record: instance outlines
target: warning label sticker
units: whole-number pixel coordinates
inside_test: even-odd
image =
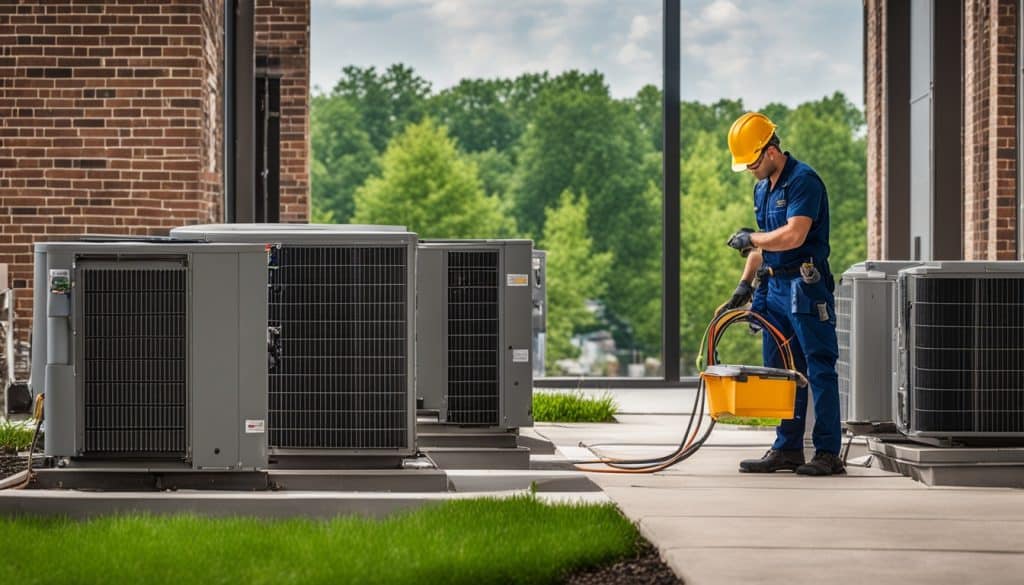
[[[245,434],[260,434],[265,433],[265,419],[245,419]]]
[[[529,286],[529,274],[507,274],[507,286],[512,287],[524,287]]]
[[[513,356],[512,354],[513,363],[529,363],[529,349],[513,349]]]

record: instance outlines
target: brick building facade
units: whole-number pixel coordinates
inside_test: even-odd
[[[1021,258],[1019,242],[1020,187],[1018,179],[1019,28],[1020,0],[967,0],[955,3],[939,0],[917,3],[893,0],[865,0],[865,99],[868,134],[868,257],[890,259],[920,258],[927,259],[1008,260]],[[926,228],[934,239],[953,236],[957,243],[952,249],[922,253],[912,223],[922,224],[921,216],[947,204],[957,208]],[[931,135],[923,140],[921,124],[913,122],[914,109],[921,100],[931,100]],[[933,169],[959,167],[959,185],[928,184]],[[951,38],[927,27],[943,20],[950,21],[950,29],[961,33]],[[915,90],[913,80],[929,79],[934,83],[926,96]],[[956,82],[942,84],[939,75],[944,71]],[[922,149],[929,168],[920,165]],[[934,120],[948,121],[943,128]],[[955,146],[940,151],[940,145]],[[946,95],[943,105],[935,105]]]
[[[175,225],[224,221],[223,174],[224,0],[112,0],[85,2],[22,0],[0,5],[0,263],[8,263],[12,287],[18,290],[18,331],[27,336],[31,307],[32,243],[69,234],[100,233],[164,236]],[[308,221],[308,138],[309,0],[257,0],[255,53],[277,59],[282,91],[280,159],[281,221]]]

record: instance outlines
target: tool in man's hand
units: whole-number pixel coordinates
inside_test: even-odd
[[[729,246],[739,251],[742,257],[747,257],[754,248],[750,235],[756,231],[751,228],[744,227],[739,230],[729,237],[726,243]]]

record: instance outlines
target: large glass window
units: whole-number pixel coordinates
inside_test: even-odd
[[[424,238],[531,238],[546,255],[547,308],[544,376],[651,377],[662,376],[662,241],[661,0],[588,2],[392,1],[332,0],[312,3],[312,195],[316,222],[404,224]]]

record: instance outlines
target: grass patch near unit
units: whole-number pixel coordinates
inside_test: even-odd
[[[542,422],[613,422],[618,407],[611,395],[606,394],[596,398],[587,397],[582,392],[568,393],[548,393],[535,391],[533,397],[533,416],[535,421]]]
[[[184,516],[111,516],[86,521],[34,518],[0,519],[0,540],[8,554],[0,565],[0,583],[148,583],[176,585],[183,583],[243,583],[420,584],[431,583],[463,584],[554,583],[581,569],[609,564],[634,554],[640,541],[635,527],[612,505],[547,504],[527,495],[509,499],[477,499],[452,501],[379,520],[345,517],[321,521],[304,519],[270,520]]]
[[[718,417],[717,424],[724,424],[757,427],[775,427],[779,425],[781,421],[777,418],[755,417],[740,417],[729,415]]]
[[[18,452],[27,450],[31,445],[34,432],[34,427],[23,423],[0,419],[0,453],[12,451]]]

